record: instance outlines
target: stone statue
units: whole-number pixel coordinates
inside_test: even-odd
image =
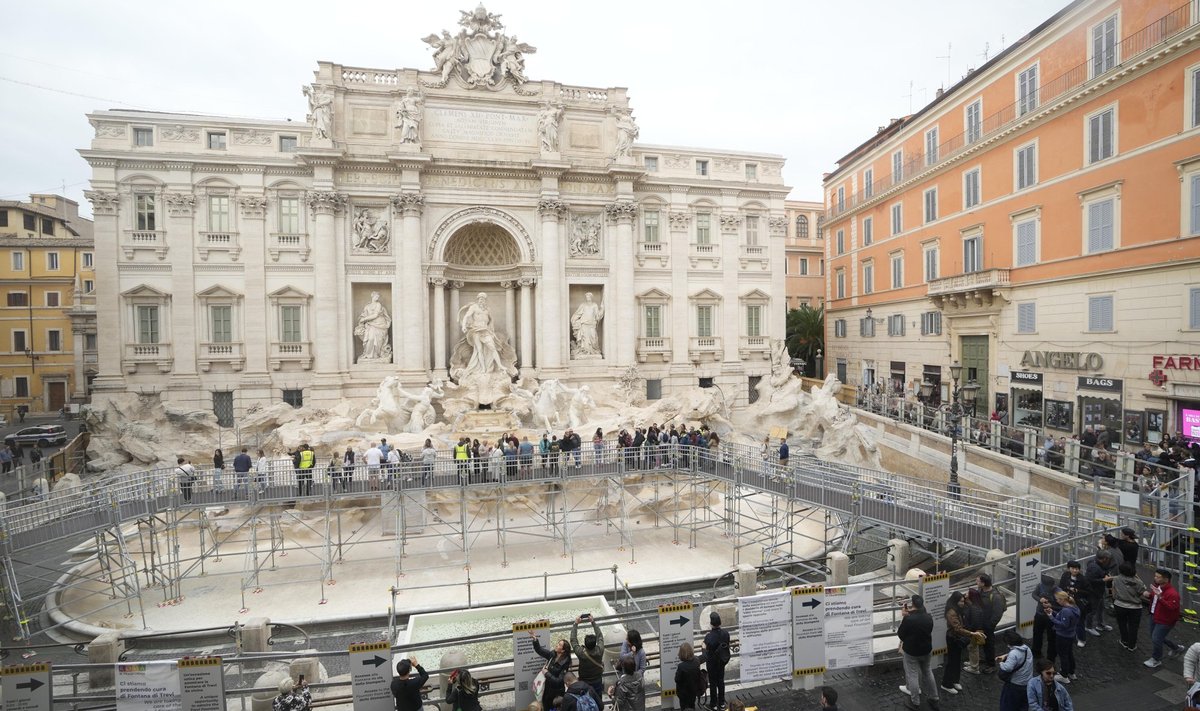
[[[406,405],[411,407],[408,421],[405,431],[414,434],[422,433],[436,422],[436,412],[433,405],[433,399],[444,397],[443,383],[436,379],[430,383],[418,394],[413,394],[397,387],[398,393],[408,398]]]
[[[422,118],[423,103],[421,98],[414,87],[410,87],[407,91],[405,97],[399,102],[399,107],[396,111],[396,122],[395,127],[399,129],[399,139],[401,144],[411,144],[420,145],[420,126]]]
[[[381,253],[386,252],[390,241],[390,228],[388,220],[377,218],[373,212],[365,207],[358,211],[353,223],[354,240],[353,245],[354,249],[374,253]]]
[[[791,358],[784,339],[775,339],[772,345],[771,358],[771,372],[769,380],[770,384],[773,388],[779,388],[786,384],[793,374],[793,369],[791,365]]]
[[[578,217],[574,224],[574,228],[569,247],[571,257],[591,257],[600,253],[600,237],[601,223],[596,217]]]
[[[509,377],[516,375],[515,354],[502,335],[496,333],[487,304],[487,294],[479,293],[474,301],[462,307],[458,314],[459,324],[463,335],[451,360],[452,376],[459,380],[469,376],[498,374]]]
[[[569,408],[572,391],[565,386],[557,379],[549,379],[540,383],[532,399],[531,412],[534,426],[541,425],[547,433],[563,425],[562,413]]]
[[[333,95],[320,89],[306,86],[302,89],[309,102],[309,120],[313,130],[313,137],[319,139],[330,139],[332,128],[332,113]]]
[[[538,114],[538,127],[542,152],[557,152],[559,148],[559,126],[564,110],[562,104],[546,103]]]
[[[523,54],[536,52],[536,48],[526,44],[520,43],[515,35],[510,38],[501,35],[497,48],[496,61],[500,74],[500,80],[507,76],[517,84],[524,84],[527,80],[524,74],[524,61]]]
[[[585,294],[585,299],[571,317],[571,327],[574,344],[573,356],[597,356],[602,355],[599,345],[599,325],[604,316],[604,309],[603,304],[596,304],[590,292]]]
[[[571,429],[581,428],[587,421],[587,417],[596,406],[595,402],[590,395],[590,389],[588,385],[583,385],[575,390],[568,407],[568,418]]]
[[[631,112],[620,112],[617,117],[617,132],[616,155],[617,159],[632,157],[632,151],[634,142],[639,134],[639,128],[634,120]]]
[[[391,360],[392,351],[388,334],[391,323],[391,318],[387,310],[380,301],[380,293],[372,292],[369,302],[360,314],[357,325],[353,332],[362,342],[362,352],[356,362],[387,362]]]
[[[437,34],[431,34],[422,40],[434,48],[435,72],[440,75],[441,84],[445,85],[451,75],[467,58],[462,42],[462,37],[452,37],[448,31],[443,30],[440,39]]]

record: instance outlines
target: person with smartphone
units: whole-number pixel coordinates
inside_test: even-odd
[[[311,707],[311,694],[302,674],[297,682],[289,676],[281,680],[278,686],[279,693],[272,703],[272,711],[308,711]]]

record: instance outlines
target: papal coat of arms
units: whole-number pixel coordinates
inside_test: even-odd
[[[501,88],[507,79],[516,87],[527,81],[524,71],[524,55],[535,53],[537,48],[518,41],[517,37],[503,34],[504,25],[500,21],[500,15],[489,13],[481,3],[472,11],[462,11],[458,24],[464,28],[454,37],[444,29],[440,35],[432,34],[422,40],[434,47],[435,72],[440,76],[439,81],[424,84],[432,88],[443,88],[453,76],[469,87]]]

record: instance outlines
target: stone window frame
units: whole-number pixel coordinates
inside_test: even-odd
[[[868,258],[861,261],[862,273],[862,283],[861,294],[866,295],[874,293],[874,258]]]
[[[691,316],[690,330],[694,338],[719,338],[722,332],[721,306],[723,299],[721,295],[708,288],[689,296],[689,309]],[[704,336],[699,333],[699,310],[701,306],[712,306],[712,321],[710,335]]]
[[[740,330],[742,337],[769,337],[769,321],[767,317],[771,300],[770,295],[759,289],[755,289],[740,296],[739,300],[742,314]],[[749,309],[752,305],[760,308],[759,325],[760,334],[749,334]]]
[[[231,306],[230,329],[230,341],[220,341],[220,343],[243,343],[244,306],[244,295],[234,291],[222,285],[218,284],[197,293],[195,299],[198,308],[197,321],[202,321],[202,327],[197,329],[198,334],[202,343],[218,343],[214,338],[211,308],[215,306]]]
[[[659,289],[651,289],[635,296],[638,306],[638,335],[643,338],[668,338],[671,330],[667,327],[671,322],[670,316],[671,308],[671,295]],[[660,306],[660,334],[656,336],[647,335],[647,306]]]
[[[121,341],[125,344],[140,344],[138,310],[138,306],[158,306],[158,338],[154,343],[160,345],[170,345],[172,341],[171,307],[172,295],[145,284],[140,284],[120,294],[123,306],[125,338]]]
[[[1012,262],[1013,268],[1019,268],[1038,265],[1041,261],[1042,221],[1041,217],[1042,205],[1034,205],[1010,214],[1010,221],[1012,232]],[[1020,252],[1018,239],[1020,226],[1032,221],[1034,225],[1034,250],[1033,261],[1027,264],[1021,263],[1019,259]]]
[[[291,285],[287,285],[268,294],[268,298],[272,316],[270,327],[270,340],[274,343],[283,343],[283,337],[282,306],[299,306],[301,310],[301,337],[298,343],[312,343],[312,329],[311,324],[313,295]],[[286,343],[296,343],[291,340]]]
[[[1120,179],[1077,193],[1081,210],[1081,256],[1119,251],[1122,247],[1122,208],[1122,195],[1123,179]],[[1092,251],[1089,247],[1090,219],[1090,210],[1092,206],[1111,199],[1113,203],[1112,216],[1112,244],[1110,249]]]

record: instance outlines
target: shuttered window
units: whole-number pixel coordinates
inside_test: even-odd
[[[1189,328],[1192,329],[1200,330],[1200,288],[1191,288],[1189,294]]]
[[[1088,302],[1088,330],[1099,332],[1113,332],[1113,295],[1104,295],[1102,296],[1090,296]]]
[[[862,226],[863,236],[863,245],[866,246],[872,244],[873,240],[873,219],[869,217],[868,218],[864,218]]]
[[[922,314],[922,335],[940,335],[942,331],[941,322],[941,311],[931,311]]]
[[[926,132],[925,139],[926,165],[929,166],[935,164],[938,160],[938,138],[939,134],[937,126]]]
[[[891,206],[891,235],[898,235],[902,230],[902,204],[898,203]]]
[[[1027,220],[1016,224],[1016,267],[1029,266],[1036,263],[1037,253],[1037,224],[1035,220]]]
[[[1033,65],[1018,75],[1018,115],[1023,115],[1035,109],[1038,104],[1038,65]]]
[[[843,338],[846,337],[846,321],[843,319],[838,319],[834,321],[835,329],[835,337]]]
[[[1190,184],[1190,234],[1195,235],[1200,233],[1200,174],[1191,175]]]
[[[938,215],[937,188],[928,189],[924,194],[924,200],[925,222],[928,223],[936,220]]]
[[[963,188],[964,192],[964,209],[968,209],[978,205],[981,201],[980,178],[980,170],[977,168],[964,173],[964,184]]]
[[[1036,302],[1027,302],[1017,304],[1017,333],[1026,334],[1036,333]]]
[[[888,317],[888,336],[903,336],[905,332],[905,323],[904,316],[900,314],[894,315]]]
[[[1114,152],[1114,133],[1113,129],[1114,115],[1114,110],[1111,108],[1089,117],[1088,124],[1089,162],[1094,163],[1111,157]]]
[[[873,293],[874,276],[872,263],[868,263],[863,265],[862,279],[863,277],[862,294],[869,294]]]
[[[1018,150],[1017,155],[1017,189],[1023,189],[1034,185],[1037,180],[1037,169],[1036,144],[1031,144]]]
[[[1105,73],[1116,65],[1117,55],[1117,17],[1113,16],[1092,28],[1092,76],[1095,77]]]
[[[1088,253],[1096,253],[1112,250],[1114,246],[1114,198],[1110,198],[1088,204]]]
[[[976,100],[966,108],[965,125],[966,141],[968,144],[973,143],[981,138],[982,130],[982,119],[981,121],[982,108],[981,101]]]

